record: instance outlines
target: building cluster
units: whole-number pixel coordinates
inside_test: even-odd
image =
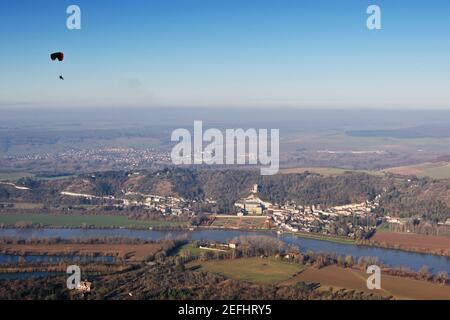
[[[157,211],[164,215],[193,215],[194,213],[192,208],[194,201],[187,201],[182,198],[171,196],[161,196],[148,194],[144,194],[139,192],[128,191],[124,192],[124,197],[106,196],[98,196],[90,194],[63,191],[60,195],[71,197],[83,198],[89,200],[99,200],[106,205],[111,205],[122,209],[134,207],[140,207]]]
[[[186,200],[180,197],[168,196],[161,196],[148,194],[144,194],[139,192],[126,191],[125,194],[125,198],[121,199],[124,207],[143,207],[149,209],[157,211],[164,215],[193,215],[194,213],[192,209],[192,202]]]
[[[208,251],[223,252],[228,252],[233,249],[236,249],[238,246],[238,244],[233,242],[226,243],[216,242],[207,242],[199,245],[199,249]]]
[[[18,155],[10,155],[2,157],[5,163],[19,164],[23,165],[30,164],[35,164],[53,162],[58,164],[65,163],[70,163],[89,164],[98,166],[103,165],[113,168],[119,168],[127,170],[132,170],[138,168],[143,168],[155,163],[169,164],[171,161],[170,152],[165,151],[161,151],[151,148],[141,149],[143,148],[113,147],[115,148],[105,147],[106,148],[84,149],[69,149],[59,152],[52,152]]]
[[[251,193],[248,197],[241,199],[234,204],[238,211],[237,216],[254,215],[264,215],[268,217],[266,223],[272,226],[277,227],[280,232],[286,231],[291,232],[312,232],[326,234],[334,233],[332,229],[333,222],[337,221],[342,217],[355,217],[366,218],[372,215],[374,211],[379,205],[380,194],[372,201],[367,201],[360,203],[323,208],[319,205],[299,205],[293,202],[280,205],[271,203],[263,200],[258,196],[258,185],[252,187]],[[349,222],[346,227],[350,230],[348,237],[354,237],[355,233],[358,229],[364,229],[363,227],[354,225],[353,223]]]
[[[379,206],[380,194],[371,201],[338,206],[323,207],[319,205],[302,205],[292,202],[281,204],[275,204],[261,199],[258,190],[258,185],[253,185],[250,195],[237,201],[235,205],[238,217],[249,216],[260,216],[266,218],[266,227],[275,228],[280,232],[294,232],[317,233],[328,235],[341,235],[353,238],[358,238],[360,234],[370,232],[382,220],[376,217],[376,210]],[[138,207],[156,211],[163,215],[190,216],[196,215],[196,201],[174,196],[163,196],[143,193],[131,190],[122,190],[123,197],[105,196],[101,197],[88,194],[84,194],[65,191],[62,196],[82,197],[91,200],[100,200],[104,203],[125,209],[129,208]],[[403,223],[398,219],[387,216],[383,220],[390,223]],[[200,204],[216,204],[214,200],[206,199]],[[372,223],[367,223],[370,217]]]
[[[365,201],[365,202],[343,206],[337,206],[326,208],[322,208],[318,205],[305,206],[293,204],[287,204],[268,210],[268,216],[281,231],[300,232],[310,232],[326,234],[334,234],[338,231],[332,229],[335,228],[341,217],[353,217],[366,218],[372,215],[375,208],[378,206],[377,201]],[[346,222],[346,227],[349,231],[347,236],[353,238],[358,230],[367,231],[364,227],[357,225],[350,221]]]

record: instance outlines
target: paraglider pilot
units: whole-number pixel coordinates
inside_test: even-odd
[[[55,52],[50,55],[51,60],[54,61],[58,60],[60,62],[64,60],[64,53],[62,52]],[[64,80],[63,76],[61,74],[59,77],[60,80]]]

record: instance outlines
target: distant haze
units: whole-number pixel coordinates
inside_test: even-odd
[[[237,109],[221,108],[212,109],[204,108],[100,108],[80,109],[75,108],[67,109],[30,109],[17,107],[4,109],[0,118],[0,129],[21,129],[58,128],[66,130],[88,128],[98,129],[105,128],[119,128],[156,127],[160,128],[191,127],[194,120],[203,120],[206,127],[280,128],[282,132],[290,130],[305,131],[338,130],[336,131],[361,130],[397,129],[421,126],[431,126],[427,131],[432,131],[432,126],[439,128],[450,126],[450,110],[388,110],[372,109],[368,110],[346,109],[313,109],[267,108],[260,109],[248,108]]]

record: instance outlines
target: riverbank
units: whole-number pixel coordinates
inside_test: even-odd
[[[303,238],[290,234],[284,234],[278,235],[274,232],[260,231],[225,230],[216,230],[200,228],[187,232],[183,230],[169,231],[143,230],[117,229],[49,229],[0,229],[0,238],[20,239],[37,241],[41,239],[59,239],[63,240],[78,239],[97,239],[120,238],[139,239],[152,242],[164,240],[185,239],[189,241],[214,241],[222,243],[227,243],[236,238],[244,236],[265,236],[277,238],[287,245],[291,244],[296,246],[303,252],[316,252],[331,253],[340,257],[353,256],[356,260],[363,257],[372,257],[377,258],[379,262],[392,267],[406,267],[416,271],[420,270],[423,266],[427,266],[432,273],[450,270],[450,258],[428,254],[411,253],[393,249],[387,249],[361,245],[326,241],[309,238]]]
[[[172,231],[191,232],[197,229],[202,230],[214,230],[254,232],[263,232],[271,234],[275,234],[277,230],[246,224],[241,226],[217,225],[194,227],[188,221],[154,220],[136,220],[130,219],[126,216],[106,215],[61,215],[23,214],[0,214],[0,228],[13,229],[38,229],[42,228],[57,229],[117,229],[140,230],[152,230],[166,232]],[[366,246],[399,250],[407,252],[413,252],[450,257],[450,237],[441,237],[420,235],[391,233],[389,232],[377,232],[374,237],[368,240],[355,241],[355,240],[341,237],[318,234],[297,232],[288,232],[284,231],[282,235],[290,235],[301,238],[318,240],[333,243]]]
[[[0,276],[6,274],[16,274],[49,273],[56,273],[66,275],[67,273],[67,263],[63,263],[61,264],[50,264],[28,265],[18,265],[0,266]],[[94,263],[82,264],[78,263],[79,266],[82,267],[85,272],[92,274],[97,273],[101,274],[110,273],[122,272],[126,270],[130,269],[130,266],[121,264],[108,264]]]
[[[43,228],[66,229],[108,229],[123,228],[133,230],[144,230],[173,231],[177,230],[184,231],[191,231],[194,229],[227,230],[252,231],[275,233],[277,231],[252,224],[234,225],[216,225],[195,227],[191,225],[186,221],[156,220],[136,220],[130,219],[126,216],[100,215],[53,215],[31,214],[0,214],[0,227],[7,228],[21,228],[26,229]],[[355,240],[319,234],[312,234],[297,232],[283,232],[283,234],[292,234],[299,237],[327,241],[338,243],[355,244]]]
[[[67,243],[61,244],[55,243],[57,244],[0,244],[0,252],[5,254],[22,255],[43,255],[48,256],[69,255],[92,256],[109,256],[131,262],[138,262],[145,261],[149,256],[154,254],[162,249],[162,245],[157,243],[153,244],[91,244]]]

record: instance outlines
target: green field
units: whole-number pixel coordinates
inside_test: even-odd
[[[319,234],[301,232],[295,233],[286,232],[297,236],[303,238],[313,239],[317,240],[346,244],[355,244],[356,242],[355,240],[348,238],[343,238],[335,236],[331,236]]]
[[[226,260],[202,261],[195,261],[188,264],[188,267],[194,268],[198,267],[203,271],[220,274],[232,279],[252,282],[257,283],[270,284],[285,281],[300,272],[303,268],[301,265],[270,258],[240,258],[242,259]]]
[[[41,225],[47,227],[58,227],[69,228],[86,227],[109,228],[159,228],[170,228],[187,226],[186,222],[171,221],[141,220],[133,220],[129,219],[125,216],[93,215],[57,215],[35,214],[6,214],[4,215],[0,215],[0,223],[7,227],[13,227],[17,224],[23,222],[30,223],[34,225]]]
[[[449,179],[450,177],[450,167],[449,163],[444,165],[438,166],[431,166],[427,168],[426,167],[420,175],[419,173],[419,177],[426,176],[436,179]]]
[[[0,172],[0,181],[10,181],[14,182],[22,178],[32,178],[36,180],[59,180],[68,179],[74,177],[76,176],[74,175],[67,175],[53,176],[49,176],[41,175],[43,176],[36,175],[32,173],[26,172]]]
[[[398,167],[386,169],[385,171],[388,172],[401,175],[414,175],[418,177],[430,177],[434,179],[450,179],[450,163],[446,162],[438,162],[434,163],[429,162],[415,165]]]
[[[38,203],[22,202],[18,202],[12,204],[15,210],[16,209],[30,210],[35,209],[41,209],[45,206],[44,205],[43,203]]]
[[[179,255],[185,257],[198,257],[203,250],[191,243],[189,243],[180,247],[171,254],[174,255]]]
[[[382,176],[386,173],[391,173],[401,175],[414,175],[418,177],[430,177],[436,179],[450,179],[450,163],[446,162],[428,163],[430,162],[413,165],[396,167],[385,169],[380,171],[370,170],[349,170],[340,168],[324,167],[301,167],[285,168],[280,170],[280,173],[284,174],[303,173],[307,171],[327,176],[333,176],[342,175],[350,172],[353,173],[364,173],[377,176]]]
[[[22,178],[28,178],[26,177],[33,178],[34,176],[34,174],[25,172],[0,172],[0,181],[16,181]]]
[[[343,175],[349,173],[364,173],[377,176],[382,176],[385,174],[381,171],[369,170],[355,170],[339,168],[329,167],[293,167],[291,168],[284,168],[280,170],[280,174],[296,174],[300,173],[309,172],[318,174],[326,176],[332,176]]]

